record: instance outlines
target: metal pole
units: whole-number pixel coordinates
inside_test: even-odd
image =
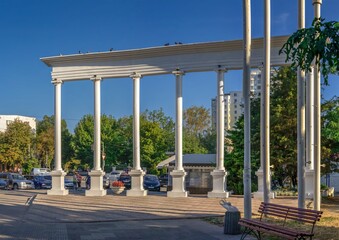
[[[310,70],[307,74],[306,87],[306,132],[306,158],[307,162],[306,166],[308,170],[314,170],[314,67],[312,66]]]
[[[298,120],[297,124],[298,160],[297,174],[298,178],[298,208],[305,208],[305,72],[298,68],[298,83],[297,87],[298,97],[297,101],[298,109],[297,115]],[[305,27],[305,0],[298,0],[298,28],[301,29]]]
[[[314,151],[314,210],[320,210],[321,201],[320,186],[320,180],[321,174],[320,170],[321,160],[321,84],[320,67],[315,64],[314,71],[314,102],[315,106],[314,113],[314,142],[315,146]],[[321,11],[320,13],[321,8],[322,0],[313,0],[314,12],[315,18],[321,18]]]
[[[270,202],[270,191],[271,187],[270,178],[270,51],[271,41],[270,20],[271,16],[270,9],[270,0],[264,0],[264,10],[265,14],[264,23],[264,80],[263,84],[264,90],[264,96],[262,96],[263,101],[260,108],[263,108],[263,112],[262,116],[264,119],[264,126],[260,126],[263,128],[263,134],[261,137],[261,156],[263,159],[263,177],[264,185],[263,183],[264,197],[264,202]]]
[[[250,144],[250,71],[251,41],[251,0],[243,0],[243,22],[244,26],[243,28],[244,50],[243,73],[243,88],[244,110],[244,174],[243,178],[244,186],[244,218],[250,219],[252,215],[251,189],[251,160],[250,151],[251,153]]]

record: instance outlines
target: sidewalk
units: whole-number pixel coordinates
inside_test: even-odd
[[[128,197],[121,195],[113,195],[109,191],[107,196],[99,197],[85,197],[83,192],[74,192],[67,196],[49,196],[42,191],[28,192],[0,191],[0,201],[1,205],[0,218],[0,239],[109,239],[231,239],[240,239],[240,236],[224,235],[223,228],[201,220],[204,217],[224,216],[225,210],[219,203],[220,199],[213,199],[205,197],[169,198],[164,194],[149,195],[145,197]],[[230,197],[228,200],[242,211],[243,198]],[[257,209],[261,201],[253,200],[253,209]],[[284,200],[284,204],[294,204],[295,200]],[[4,205],[2,204],[11,200],[13,204]],[[25,205],[30,196],[30,201]],[[275,202],[281,202],[278,198]]]

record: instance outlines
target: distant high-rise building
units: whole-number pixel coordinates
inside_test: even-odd
[[[243,95],[242,91],[231,91],[231,92],[224,94],[225,114],[225,131],[232,129],[234,125],[239,118],[244,112],[243,99]],[[250,90],[252,93],[251,95],[254,97],[259,97],[261,90],[261,71],[258,69],[252,69],[251,74]],[[211,101],[212,128],[216,129],[217,109],[217,105],[216,98],[213,98]]]
[[[31,117],[15,115],[0,115],[0,132],[5,132],[7,128],[8,124],[9,124],[15,121],[16,120],[18,120],[29,124],[29,125],[32,129],[32,130],[35,134],[36,128],[36,119]]]

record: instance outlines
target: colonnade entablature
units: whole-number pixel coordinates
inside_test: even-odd
[[[57,79],[63,81],[87,80],[97,76],[103,79],[108,78],[128,78],[134,72],[143,76],[169,74],[178,68],[186,73],[193,72],[198,72],[215,71],[219,65],[230,70],[238,70],[243,68],[243,40],[235,40],[233,41],[228,41],[201,43],[187,44],[139,49],[80,54],[49,57],[40,58],[43,62],[52,68],[52,79]],[[279,36],[277,37],[272,37],[271,47],[271,66],[280,66],[285,65],[285,54],[279,55],[279,51],[288,38],[287,36]],[[252,39],[251,66],[254,68],[262,65],[263,59],[263,38]]]

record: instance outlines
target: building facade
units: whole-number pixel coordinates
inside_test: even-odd
[[[243,105],[243,95],[242,91],[231,91],[231,92],[224,94],[225,114],[225,131],[233,129],[236,122],[243,113],[244,112]],[[261,90],[261,71],[258,69],[251,69],[251,83],[250,87],[251,91],[253,97],[259,97]],[[217,115],[216,117],[217,109],[216,98],[211,99],[211,104],[212,128],[216,129],[216,123]]]
[[[0,115],[0,132],[5,132],[7,128],[8,125],[16,120],[18,120],[25,123],[28,123],[30,127],[31,127],[33,132],[37,131],[36,130],[36,119],[31,117],[16,115]]]

